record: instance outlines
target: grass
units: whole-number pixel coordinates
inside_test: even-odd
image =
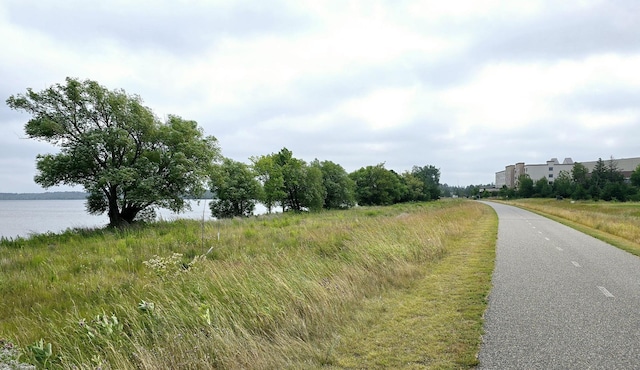
[[[447,255],[440,261],[426,267],[423,274],[404,289],[398,289],[366,301],[363,310],[358,313],[357,325],[350,325],[344,332],[343,344],[337,348],[336,364],[341,368],[435,368],[439,369],[468,368],[478,365],[477,352],[482,331],[482,316],[486,307],[486,297],[491,285],[497,225],[497,219],[484,214],[478,223],[463,219],[469,225],[462,225],[466,233],[447,241]]]
[[[390,366],[394,367],[453,368],[474,366],[480,342],[482,320],[492,267],[497,221],[490,208],[475,202],[450,201],[312,214],[284,214],[206,223],[203,228],[197,221],[162,222],[122,231],[79,230],[0,242],[0,337],[13,341],[22,352],[21,361],[49,368],[155,369],[160,368],[223,369],[342,368]]]
[[[616,246],[640,257],[640,204],[636,202],[627,202],[623,203],[617,202],[574,201],[566,200],[559,201],[551,199],[522,199],[506,202],[509,204],[533,211],[544,216],[548,217]]]

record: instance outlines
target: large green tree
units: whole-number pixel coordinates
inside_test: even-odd
[[[284,211],[288,210],[301,211],[305,205],[305,170],[306,164],[303,160],[293,157],[293,152],[284,147],[281,151],[275,154],[275,163],[280,169],[283,176],[283,184],[284,196],[281,202]]]
[[[571,178],[575,184],[580,185],[584,188],[588,187],[589,177],[589,170],[582,163],[576,162],[572,168],[571,173]]]
[[[440,198],[440,186],[439,181],[440,177],[440,173],[439,169],[432,165],[424,166],[423,167],[417,166],[413,166],[411,173],[417,178],[424,184],[423,188],[424,200],[436,200]]]
[[[322,170],[316,167],[307,165],[306,161],[294,157],[292,151],[284,147],[282,150],[274,155],[276,165],[279,166],[283,179],[284,198],[280,201],[284,211],[288,210],[299,211],[307,210],[314,211],[322,209],[325,192],[323,185]]]
[[[169,116],[165,123],[156,118],[150,109],[144,106],[140,97],[128,94],[123,90],[109,90],[94,81],[67,78],[65,84],[56,84],[38,93],[29,88],[26,93],[9,97],[6,104],[13,109],[29,113],[33,117],[24,125],[28,137],[50,143],[60,148],[59,153],[38,155],[36,160],[37,174],[34,181],[46,188],[58,185],[81,185],[89,194],[87,209],[92,214],[108,213],[110,225],[115,226],[131,223],[141,211],[149,211],[161,206],[178,212],[189,208],[189,204],[183,199],[186,194],[196,195],[202,193],[211,164],[220,156],[216,139],[212,136],[205,136],[195,121],[185,120],[177,116]]]
[[[571,171],[571,177],[573,182],[571,198],[577,200],[588,199],[589,195],[588,191],[590,184],[589,171],[586,166],[580,163],[576,162],[573,167]]]
[[[518,177],[517,195],[523,198],[531,198],[534,194],[534,182],[528,174],[523,174]]]
[[[323,209],[325,197],[326,197],[326,189],[323,182],[323,173],[320,167],[312,165],[305,165],[304,170],[304,180],[303,187],[304,207],[311,211],[319,211]]]
[[[546,177],[542,177],[536,181],[534,185],[534,192],[533,196],[538,197],[546,198],[551,196],[553,193],[553,188],[549,183],[549,182]]]
[[[609,171],[604,161],[600,157],[591,173],[590,182],[592,190],[591,191],[595,198],[599,198],[599,193],[604,187],[606,183],[609,176]]]
[[[316,160],[311,163],[312,167],[320,168],[322,175],[322,183],[324,187],[324,191],[323,208],[328,209],[340,209],[352,207],[355,203],[355,194],[354,190],[355,184],[343,167],[331,161],[321,161]]]
[[[221,218],[230,218],[238,216],[248,216],[252,215],[255,208],[256,202],[261,196],[261,187],[252,170],[244,163],[225,158],[222,163],[214,165],[211,175],[210,184],[214,197],[210,204],[210,208],[214,217]]]
[[[373,166],[369,166],[361,168],[351,173],[350,176],[354,181],[356,185],[356,199],[358,204],[363,206],[376,205],[389,205],[400,202],[404,196],[407,190],[406,186],[402,183],[400,176],[395,172],[386,169],[383,163]]]
[[[567,171],[561,171],[558,176],[553,183],[553,190],[556,196],[565,197],[569,197],[573,193],[572,182],[570,175]]]
[[[427,200],[424,189],[425,185],[423,181],[412,173],[410,172],[404,172],[401,177],[406,189],[402,199],[403,202],[422,201]]]
[[[263,186],[263,196],[261,200],[270,211],[274,205],[278,205],[282,207],[283,212],[288,210],[295,211],[309,210],[313,211],[322,209],[325,192],[322,180],[322,170],[314,166],[309,166],[304,160],[295,158],[289,149],[283,148],[279,152],[252,158],[253,166]]]
[[[266,207],[268,213],[271,213],[274,207],[280,204],[280,201],[285,198],[284,185],[284,180],[281,167],[277,165],[275,158],[275,154],[259,156],[257,157],[252,157],[251,160],[253,165],[253,169],[256,174],[258,179],[262,185],[262,190],[260,200]]]

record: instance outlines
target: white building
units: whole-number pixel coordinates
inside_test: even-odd
[[[557,158],[552,158],[544,164],[527,164],[520,162],[513,165],[507,165],[504,171],[496,172],[495,177],[495,188],[502,188],[504,185],[511,189],[517,187],[519,175],[527,174],[534,182],[545,177],[551,184],[559,176],[561,172],[566,172],[570,176],[575,162],[570,158],[565,158],[561,164]],[[612,160],[620,172],[622,172],[626,179],[630,178],[630,174],[640,165],[640,157],[628,158],[604,160],[605,164],[608,165]],[[589,172],[593,171],[598,161],[579,162],[587,168]]]

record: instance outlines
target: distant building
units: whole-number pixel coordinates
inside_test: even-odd
[[[495,172],[495,188],[501,188],[505,186],[508,188],[516,188],[518,185],[518,178],[524,174],[528,175],[532,180],[536,181],[542,178],[547,179],[550,184],[559,176],[561,172],[566,172],[570,175],[575,163],[571,158],[565,158],[561,164],[557,158],[552,158],[544,164],[526,164],[523,162],[519,162],[514,165],[507,165],[504,171]],[[628,180],[631,174],[640,164],[640,157],[632,158],[612,159],[618,169],[624,176]],[[579,162],[587,168],[589,172],[592,172],[598,161]],[[603,160],[608,166],[611,159]]]

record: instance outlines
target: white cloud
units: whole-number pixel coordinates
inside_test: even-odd
[[[475,78],[465,85],[449,89],[441,95],[443,102],[449,106],[452,111],[457,111],[458,124],[465,125],[511,130],[560,117],[570,118],[571,112],[556,101],[564,96],[593,89],[600,89],[612,86],[627,86],[640,90],[640,78],[634,71],[640,61],[637,56],[620,56],[604,55],[590,57],[583,60],[561,60],[551,63],[506,63],[490,64],[481,69]],[[601,113],[598,117],[592,116],[587,124],[586,117],[594,113],[585,112],[581,119],[589,128],[596,121],[613,123],[638,119],[637,115],[626,113],[621,116],[619,112]]]
[[[639,134],[640,112],[636,102],[640,95],[640,43],[633,1],[553,1],[463,0],[439,1],[387,0],[355,1],[181,1],[97,3],[63,0],[52,2],[6,0],[0,4],[1,94],[21,93],[29,86],[39,91],[70,76],[93,79],[110,88],[123,88],[130,94],[139,94],[160,117],[173,113],[200,122],[206,133],[219,137],[224,152],[238,160],[275,151],[286,146],[308,158],[330,159],[352,169],[381,162],[409,169],[412,164],[433,164],[443,168],[442,182],[466,184],[491,182],[493,174],[506,164],[539,156],[538,161],[574,153],[592,157],[639,156],[634,138]],[[32,183],[32,173],[8,175],[11,171],[0,169],[0,190],[16,191],[10,184]],[[12,114],[0,107],[1,127],[14,130],[28,118]],[[539,130],[555,130],[558,134],[538,140]],[[33,149],[23,160],[33,161],[38,151]],[[606,153],[598,152],[604,139],[609,146]],[[7,148],[20,139],[5,138]]]
[[[398,129],[410,123],[421,112],[421,104],[417,87],[411,86],[406,88],[384,88],[373,91],[366,96],[349,101],[343,105],[342,110],[348,115],[352,117],[364,121],[372,130],[389,129]]]

